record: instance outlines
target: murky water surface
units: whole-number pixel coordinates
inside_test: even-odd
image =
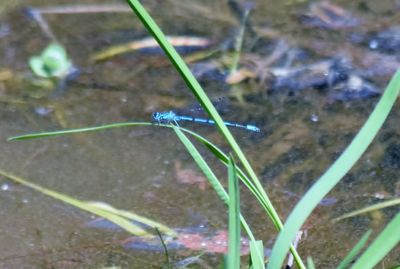
[[[133,14],[45,15],[46,19],[60,42],[66,47],[73,61],[82,71],[81,76],[69,84],[65,92],[57,99],[50,90],[43,90],[36,85],[27,63],[29,57],[40,52],[49,42],[38,26],[25,15],[24,8],[71,3],[67,1],[28,0],[0,4],[0,145],[1,151],[0,168],[46,187],[83,200],[103,201],[121,209],[127,209],[175,228],[206,226],[210,231],[226,229],[226,209],[203,179],[190,157],[171,130],[155,127],[141,127],[18,142],[5,142],[8,137],[26,133],[73,128],[125,121],[150,121],[152,112],[173,109],[184,109],[196,102],[173,68],[159,55],[131,53],[98,63],[90,62],[89,56],[108,46],[148,36]],[[345,99],[330,96],[331,89],[273,90],[261,78],[265,67],[253,72],[257,77],[232,86],[206,77],[201,81],[212,98],[225,97],[229,100],[229,111],[223,115],[226,120],[255,124],[262,129],[261,134],[232,129],[234,135],[246,153],[281,216],[286,216],[303,194],[340,154],[362,125],[378,101],[378,97]],[[97,268],[114,265],[126,268],[160,268],[164,261],[163,252],[124,249],[121,243],[128,237],[127,233],[93,228],[86,225],[95,217],[0,177],[0,268]],[[318,268],[333,268],[368,228],[378,232],[399,209],[394,208],[332,224],[329,219],[373,203],[400,196],[400,149],[399,108],[397,104],[377,138],[360,161],[315,211],[307,225],[307,236],[302,239],[298,250],[303,257],[312,255]],[[299,22],[299,15],[310,12],[310,4],[303,1],[258,1],[249,19],[256,33],[246,32],[242,59],[251,56],[259,63],[273,52],[278,40],[286,40],[288,48],[296,48],[299,54],[294,53],[298,67],[303,58],[310,63],[350,53],[382,53],[368,50],[363,42],[354,43],[350,37],[367,36],[373,23],[376,28],[399,24],[399,1],[338,1],[333,2],[364,20],[363,26],[336,30],[308,27]],[[207,37],[218,46],[233,35],[240,24],[224,1],[169,1],[146,1],[146,5],[168,35],[186,35]],[[271,223],[251,196],[244,189],[242,210],[254,229],[256,236],[263,240],[267,248],[271,248],[276,234]],[[185,127],[195,130],[226,149],[216,129],[211,126],[183,123]],[[196,268],[215,268],[221,259],[220,255],[205,254]],[[364,78],[381,91],[391,76],[390,69],[385,75]],[[385,268],[400,262],[397,248],[379,268]],[[208,159],[221,178],[226,178],[225,168],[209,155]],[[171,254],[175,262],[197,253]],[[392,65],[396,67],[399,52],[383,54],[394,59]],[[97,0],[85,0],[85,4],[100,4]]]

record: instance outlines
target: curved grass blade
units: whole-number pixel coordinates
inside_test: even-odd
[[[385,91],[377,105],[362,128],[347,148],[334,163],[311,188],[296,206],[289,216],[273,247],[270,261],[268,265],[268,269],[281,268],[291,242],[294,238],[296,234],[312,211],[316,207],[320,201],[341,179],[351,168],[364,152],[379,130],[387,117],[393,105],[396,100],[400,90],[400,71],[397,71]]]
[[[336,269],[344,269],[348,267],[348,266],[360,252],[367,242],[372,232],[372,230],[370,230],[366,232],[359,241],[352,249],[342,261],[338,266]]]
[[[227,269],[240,269],[240,256],[241,251],[240,246],[241,239],[240,224],[240,200],[239,187],[235,164],[232,155],[229,159],[228,172],[228,182],[229,198],[228,207],[229,211],[228,232],[229,235],[228,240]]]
[[[385,228],[362,255],[351,268],[354,269],[365,269],[374,268],[377,263],[392,250],[395,246],[399,244],[400,240],[400,234],[399,230],[400,224],[400,213],[397,214],[389,223]]]
[[[115,214],[110,210],[105,208],[103,203],[103,207],[100,207],[97,202],[97,205],[92,202],[87,202],[76,199],[49,189],[45,188],[19,177],[7,172],[0,170],[0,175],[1,175],[20,184],[40,192],[48,196],[61,201],[70,205],[89,212],[104,218],[114,223],[130,233],[141,237],[152,236],[150,233],[143,229],[139,226],[134,224],[127,218],[123,217],[119,214]],[[173,230],[167,228],[167,230],[174,234]],[[163,225],[157,223],[157,226],[164,227]]]
[[[179,127],[173,126],[173,128],[178,137],[191,155],[193,159],[194,159],[196,163],[208,180],[210,184],[219,197],[224,203],[229,204],[229,197],[224,188],[212,170],[205,161],[204,159],[191,142],[182,132]]]
[[[341,220],[359,215],[368,213],[372,211],[379,210],[383,209],[387,207],[399,205],[400,203],[400,198],[398,198],[392,200],[380,203],[370,206],[366,207],[362,209],[351,212],[343,215],[337,218],[333,219],[334,222],[337,222]]]
[[[117,123],[98,126],[74,129],[45,132],[28,134],[11,137],[6,140],[10,141],[14,141],[31,139],[48,137],[65,135],[70,134],[74,134],[86,132],[91,132],[103,130],[108,129],[124,127],[141,126],[146,126],[153,125],[153,123],[145,122],[126,122],[124,123]]]

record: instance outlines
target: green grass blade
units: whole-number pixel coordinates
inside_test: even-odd
[[[365,124],[344,152],[311,188],[296,206],[289,216],[275,243],[271,254],[271,258],[268,264],[268,269],[272,269],[281,268],[291,242],[294,238],[296,234],[312,211],[324,197],[340,180],[351,168],[364,152],[379,130],[387,117],[399,93],[400,87],[400,71],[397,71],[385,91],[379,102]]]
[[[175,236],[177,235],[176,231],[175,231],[167,226],[155,221],[145,217],[141,216],[130,211],[123,210],[119,209],[117,209],[108,204],[100,202],[85,202],[90,205],[98,208],[104,211],[104,212],[108,212],[114,215],[120,216],[126,219],[141,223],[149,227],[155,228],[158,230],[157,231],[161,232],[166,235],[171,236]]]
[[[126,122],[124,123],[116,123],[98,126],[82,128],[73,129],[65,130],[61,130],[49,132],[45,132],[28,134],[16,136],[8,138],[8,141],[26,140],[31,139],[41,138],[64,135],[81,133],[86,132],[90,132],[101,131],[101,130],[117,128],[123,127],[142,126],[146,126],[153,125],[153,123],[145,122]]]
[[[399,205],[400,203],[400,198],[396,198],[398,199],[395,199],[380,203],[370,206],[366,207],[362,209],[351,212],[343,215],[337,218],[333,219],[334,223],[335,222],[348,218],[363,214],[368,213],[372,211],[379,210],[383,209],[387,207]]]
[[[114,223],[130,233],[139,236],[151,236],[151,234],[146,231],[139,226],[134,224],[128,219],[119,215],[120,214],[115,214],[109,210],[105,210],[104,203],[101,203],[104,206],[99,206],[100,202],[96,204],[92,202],[87,202],[72,198],[68,196],[40,186],[24,179],[16,176],[10,173],[0,170],[0,175],[1,175],[20,184],[40,192],[48,196],[61,201],[75,207],[94,214],[104,218]]]
[[[240,269],[241,240],[240,225],[240,197],[238,179],[236,173],[236,169],[234,161],[231,156],[229,160],[228,171],[228,184],[229,196],[228,209],[229,213],[228,230],[228,243],[227,266],[228,269]]]
[[[251,265],[252,263],[251,269],[265,269],[265,265],[264,260],[265,260],[264,253],[264,249],[263,242],[260,240],[256,240],[258,241],[250,241],[249,247],[250,245],[250,249]],[[261,253],[261,257],[260,255]]]
[[[348,266],[360,252],[363,247],[364,247],[368,240],[368,239],[372,232],[372,230],[370,230],[366,232],[359,241],[352,249],[342,261],[338,266],[336,269],[344,269],[348,267]]]
[[[191,155],[196,163],[208,180],[210,184],[219,197],[224,203],[229,204],[229,197],[224,188],[212,170],[208,165],[204,159],[195,147],[191,142],[178,127],[172,126],[178,137]]]
[[[365,269],[374,268],[377,263],[385,256],[396,246],[400,243],[400,213],[399,212],[389,223],[385,228],[362,255],[351,268],[354,269]]]

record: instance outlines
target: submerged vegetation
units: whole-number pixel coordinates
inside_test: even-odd
[[[313,262],[313,252],[307,257],[303,256],[299,242],[303,233],[303,227],[315,208],[323,201],[325,196],[337,185],[363,155],[382,127],[397,99],[400,91],[400,70],[395,73],[366,122],[344,151],[336,160],[308,190],[284,221],[278,213],[278,208],[271,200],[260,178],[212,102],[209,95],[204,91],[198,80],[171,43],[174,39],[165,35],[138,0],[127,0],[131,8],[160,46],[210,118],[205,123],[215,124],[229,148],[221,149],[208,139],[201,135],[178,125],[178,119],[155,122],[123,122],[83,128],[44,132],[10,137],[10,141],[33,139],[98,131],[123,127],[136,127],[147,126],[171,129],[187,150],[219,198],[228,208],[228,234],[221,231],[207,237],[199,233],[190,233],[176,230],[158,222],[132,212],[118,209],[102,202],[85,202],[45,188],[4,171],[0,170],[2,176],[54,198],[110,221],[135,236],[125,244],[133,246],[146,244],[149,249],[160,245],[166,256],[165,267],[170,268],[176,267],[186,268],[199,261],[202,254],[207,252],[224,253],[225,257],[221,264],[228,269],[248,268],[255,269],[265,268],[269,269],[288,268],[320,268]],[[338,100],[380,95],[370,83],[364,80],[342,58],[310,64],[306,68],[292,67],[283,72],[277,68],[271,68],[272,59],[256,66],[243,67],[240,62],[244,31],[248,25],[249,9],[245,7],[240,15],[241,27],[234,41],[233,56],[229,58],[229,71],[224,76],[224,82],[233,86],[248,79],[256,78],[262,82],[269,81],[269,76],[273,73],[274,79],[271,85],[274,91],[284,88],[290,91],[300,91],[299,87],[308,88],[328,88],[342,91],[334,96]],[[393,218],[380,233],[375,232],[373,237],[370,229],[354,245],[353,249],[337,264],[332,264],[331,268],[374,268],[400,241],[400,213],[396,213]],[[241,211],[240,185],[245,186],[276,228],[277,237],[270,252],[266,252],[266,242],[259,240],[252,229],[252,223],[246,220],[249,214]],[[63,79],[69,74],[73,65],[61,44],[50,44],[41,55],[31,58],[30,65],[35,74],[42,77],[57,77]],[[147,46],[154,49],[154,39],[145,38],[142,42],[138,41],[96,54],[93,59],[102,60],[130,49],[137,50]],[[226,166],[228,181],[228,191],[224,188],[223,181],[209,164],[209,160],[203,150],[198,149],[200,144],[220,162]],[[179,265],[172,263],[169,251],[174,248],[183,248],[202,252]],[[360,210],[334,219],[334,225],[341,225],[341,220],[364,212]],[[210,49],[198,58],[217,54],[224,48]],[[399,199],[394,199],[381,206],[395,206],[399,204]],[[212,245],[219,240],[225,240],[228,244],[222,248],[218,245]],[[328,20],[323,22],[340,28],[344,26]],[[210,45],[206,39],[198,39],[204,48]],[[325,3],[320,8],[330,11],[333,7]],[[311,19],[308,13],[307,23],[322,23]],[[248,255],[249,260],[246,265],[241,255]],[[354,25],[357,21],[349,18],[348,23]],[[274,55],[281,55],[278,47]],[[249,124],[244,126],[251,126],[259,131],[258,127]],[[239,100],[243,101],[243,96],[237,96]],[[269,69],[268,74],[264,73],[265,69]],[[308,82],[303,84],[296,82]]]

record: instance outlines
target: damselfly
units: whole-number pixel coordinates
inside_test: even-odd
[[[155,112],[152,116],[153,120],[159,123],[177,123],[180,121],[189,121],[206,124],[214,125],[215,121],[211,119],[200,118],[196,117],[189,116],[179,115],[172,111],[165,111],[163,112]],[[224,124],[228,126],[245,129],[251,131],[256,132],[260,132],[259,128],[253,125],[247,124],[240,124],[232,122],[224,121]]]

